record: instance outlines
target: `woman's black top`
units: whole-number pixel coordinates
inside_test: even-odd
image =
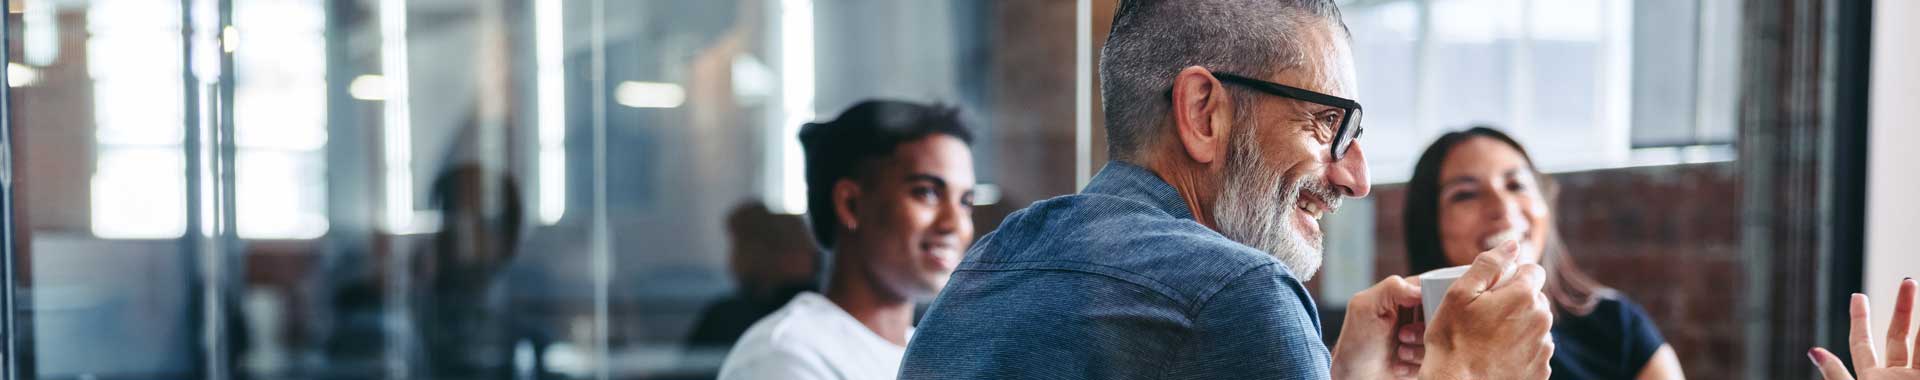
[[[1591,313],[1584,316],[1558,315],[1551,332],[1556,347],[1550,362],[1552,370],[1551,380],[1634,379],[1665,341],[1652,320],[1640,306],[1620,295],[1602,297]]]

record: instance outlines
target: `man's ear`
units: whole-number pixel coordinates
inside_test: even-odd
[[[843,178],[835,182],[831,195],[831,203],[835,217],[843,227],[850,231],[856,230],[858,226],[858,219],[856,215],[856,199],[861,195],[861,190],[858,184],[852,179]]]
[[[1172,112],[1177,140],[1189,158],[1201,164],[1210,164],[1224,156],[1227,145],[1226,141],[1231,123],[1231,110],[1224,87],[1205,67],[1191,66],[1182,70],[1176,75],[1172,91]]]

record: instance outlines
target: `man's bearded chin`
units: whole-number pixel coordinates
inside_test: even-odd
[[[1338,207],[1340,197],[1332,195],[1329,185],[1319,182],[1317,175],[1289,179],[1284,171],[1267,168],[1257,145],[1252,143],[1252,136],[1237,136],[1231,147],[1221,193],[1217,198],[1213,213],[1221,233],[1230,239],[1266,252],[1280,260],[1300,282],[1310,281],[1322,264],[1322,241],[1306,239],[1292,222],[1292,213],[1299,212],[1294,206],[1303,192],[1316,192],[1329,202],[1326,213]]]

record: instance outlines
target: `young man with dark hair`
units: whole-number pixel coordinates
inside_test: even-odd
[[[890,379],[895,377],[910,334],[916,301],[930,299],[940,291],[972,240],[971,204],[975,182],[969,148],[972,137],[953,109],[895,101],[873,100],[857,104],[831,122],[806,124],[799,137],[805,151],[809,217],[815,238],[828,253],[829,269],[823,294],[808,291],[748,329],[727,358],[720,371],[720,379]]]

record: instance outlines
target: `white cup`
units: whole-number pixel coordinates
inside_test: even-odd
[[[1447,293],[1448,288],[1472,266],[1463,265],[1433,270],[1419,275],[1422,297],[1422,304],[1425,322],[1431,323]]]

